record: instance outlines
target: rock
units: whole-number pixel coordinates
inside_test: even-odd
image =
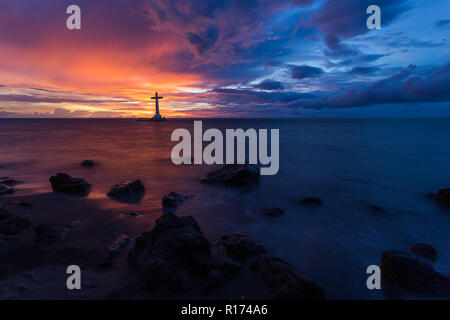
[[[438,254],[436,249],[432,246],[424,243],[418,243],[409,248],[409,251],[418,256],[431,261],[432,262],[436,262]]]
[[[35,233],[35,238],[34,240],[39,243],[46,244],[53,244],[62,241],[63,238],[66,233],[69,229],[68,228],[56,225],[57,224],[49,223],[51,224],[41,225],[39,226],[34,229]]]
[[[30,220],[26,217],[24,217],[14,214],[0,208],[0,234],[9,235],[15,235],[19,234],[28,229],[31,225]]]
[[[64,173],[57,173],[57,176],[52,176],[49,180],[52,186],[53,192],[60,192],[72,195],[82,196],[86,196],[89,194],[91,186],[84,179],[78,178],[73,178],[69,175]]]
[[[162,204],[164,208],[174,208],[181,204],[187,199],[190,197],[186,197],[174,192],[170,192],[169,194],[164,196],[162,200]]]
[[[130,246],[132,242],[132,239],[126,234],[118,234],[120,235],[116,235],[116,239],[113,242],[108,248],[107,258],[116,258]]]
[[[268,217],[276,217],[281,216],[284,212],[284,210],[279,208],[262,208],[264,209],[260,209],[259,212],[261,214]]]
[[[380,212],[384,211],[383,208],[382,208],[378,206],[373,204],[369,204],[368,206],[372,211],[376,212]]]
[[[17,201],[16,204],[21,207],[26,208],[33,207],[33,204],[29,202],[25,201]]]
[[[433,199],[435,196],[435,194],[431,192],[429,192],[425,194],[425,197],[428,199]]]
[[[257,165],[245,164],[231,164],[225,165],[219,169],[209,173],[206,177],[200,180],[204,183],[220,183],[231,186],[248,186],[257,184],[259,181],[260,173],[260,169]]]
[[[4,184],[0,184],[0,195],[11,194],[12,194],[16,191],[12,188],[11,188]]]
[[[92,160],[84,160],[84,161],[79,164],[83,167],[90,168],[91,168],[95,166],[96,166],[96,162]]]
[[[211,268],[208,274],[206,281],[205,280],[206,285],[204,288],[204,294],[210,294],[210,292],[218,288],[227,281],[231,279],[235,275],[241,271],[242,267],[237,263],[232,260],[227,258],[224,258],[217,261],[211,262]]]
[[[281,259],[265,255],[259,255],[253,259],[250,266],[268,287],[274,299],[293,300],[320,300],[324,299],[324,295],[323,290],[310,279],[304,275],[300,276],[295,273],[290,265]]]
[[[111,190],[106,194],[111,198],[117,201],[122,202],[139,202],[145,193],[145,188],[140,180],[130,181],[132,180],[128,180],[115,185],[111,188]]]
[[[446,189],[441,189],[435,194],[434,198],[436,202],[442,205],[446,206],[450,206],[450,188]]]
[[[137,268],[137,275],[140,283],[144,289],[153,291],[162,290],[171,290],[170,284],[175,274],[180,271],[184,272],[190,276],[193,274],[201,275],[208,274],[211,255],[211,248],[209,243],[204,236],[197,222],[191,217],[178,217],[171,213],[166,213],[160,218],[156,220],[155,225],[152,230],[143,234],[135,240],[135,244],[129,254],[129,262]],[[176,285],[186,287],[188,284],[178,284]]]
[[[1,177],[0,180],[0,184],[2,184],[9,187],[14,186],[21,183],[22,182],[6,177]]]
[[[1,239],[0,240],[0,259],[2,259],[6,257],[7,257],[9,252],[8,247],[5,241]]]
[[[224,235],[218,240],[216,242],[223,250],[226,256],[240,261],[246,261],[254,256],[266,253],[266,249],[258,238],[250,234],[237,232],[238,233],[228,233]]]
[[[434,270],[431,264],[425,260],[418,257],[407,251],[383,251],[382,258],[382,263],[381,268],[383,277],[390,285],[407,293],[417,295],[422,295],[428,297],[450,298],[450,279]]]
[[[308,197],[299,201],[300,204],[311,205],[316,205],[318,206],[323,205],[323,201],[321,199],[314,197]]]

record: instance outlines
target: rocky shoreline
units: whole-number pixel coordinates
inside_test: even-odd
[[[192,216],[177,216],[177,208],[195,195],[184,196],[172,191],[161,199],[162,215],[150,226],[142,224],[134,234],[122,230],[124,223],[137,226],[140,215],[133,212],[121,218],[112,218],[107,224],[96,208],[88,205],[89,200],[84,198],[89,194],[91,186],[85,179],[71,177],[63,172],[49,178],[54,193],[44,196],[54,202],[59,193],[66,195],[52,211],[64,209],[58,221],[51,221],[43,212],[44,208],[36,208],[32,196],[13,202],[9,196],[0,208],[0,298],[40,298],[38,292],[47,286],[52,287],[66,277],[62,271],[55,277],[54,270],[78,261],[86,268],[91,280],[89,291],[80,295],[87,299],[109,298],[117,299],[134,298],[187,297],[205,298],[210,297],[223,298],[223,288],[236,286],[245,278],[249,285],[260,288],[258,295],[249,298],[298,300],[303,299],[321,300],[326,298],[326,288],[321,288],[309,277],[282,259],[269,252],[259,238],[249,233],[233,230],[222,235],[214,242],[208,241],[202,231],[201,227]],[[380,258],[383,278],[383,289],[387,288],[386,296],[405,297],[431,297],[450,298],[450,279],[434,269],[433,265],[439,257],[436,249],[424,243],[414,244],[408,251],[385,251]],[[229,187],[246,188],[257,185],[259,180],[259,167],[244,165],[228,165],[211,173],[200,181],[204,183],[221,184]],[[147,190],[140,180],[126,180],[111,187],[108,196],[111,200],[126,203],[138,203]],[[282,208],[261,208],[257,213],[271,219],[285,214]],[[429,197],[441,205],[448,205],[448,189],[444,189]],[[322,206],[324,201],[314,196],[298,200],[298,204],[305,206]],[[20,183],[16,180],[3,177],[0,191],[8,190]],[[24,274],[34,278],[45,278],[33,282],[34,287],[19,280]],[[67,294],[53,289],[47,298],[71,297]],[[94,231],[105,228],[111,236],[106,239]],[[85,167],[93,169],[97,164],[91,160],[80,163]],[[103,244],[91,250],[88,243],[97,241]],[[375,205],[369,205],[376,213],[384,210]],[[53,207],[46,201],[46,208]]]

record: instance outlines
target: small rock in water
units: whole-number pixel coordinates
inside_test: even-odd
[[[407,251],[394,251],[383,251],[381,268],[383,278],[393,287],[409,294],[429,297],[450,298],[450,278],[438,273],[428,261],[416,256],[412,253]]]
[[[258,212],[263,215],[269,217],[276,217],[281,216],[284,212],[284,210],[276,207],[274,208],[264,208],[259,210]]]
[[[83,196],[87,196],[90,191],[90,185],[84,179],[78,178],[73,178],[69,175],[64,173],[57,173],[57,176],[52,176],[49,180],[52,186],[53,192],[60,192],[72,195]]]
[[[8,254],[9,252],[8,247],[5,241],[1,239],[0,240],[0,259],[2,259],[9,255]],[[0,278],[1,280],[1,275]]]
[[[22,207],[25,208],[33,207],[33,204],[29,202],[23,201],[19,201],[15,203],[17,204],[17,205]]]
[[[425,197],[428,199],[433,199],[435,196],[435,194],[431,192],[427,192],[429,193],[426,193]]]
[[[2,184],[9,187],[14,186],[21,183],[20,181],[15,180],[8,177],[1,177],[0,180],[0,184]]]
[[[249,186],[257,184],[259,181],[260,173],[260,169],[257,165],[245,164],[231,164],[225,165],[219,169],[209,173],[206,177],[200,180],[204,183],[220,183],[231,186]]]
[[[132,239],[126,234],[118,234],[120,235],[116,235],[116,239],[113,242],[108,248],[107,258],[115,258],[117,257],[129,247],[132,241]]]
[[[434,198],[436,202],[442,205],[446,206],[450,206],[450,188],[446,189],[441,189],[435,194]]]
[[[418,243],[409,248],[409,251],[415,254],[415,255],[431,261],[432,262],[436,262],[438,254],[436,249],[432,246],[424,243]]]
[[[291,300],[324,300],[324,295],[323,290],[310,279],[304,275],[297,275],[293,270],[292,266],[281,259],[265,255],[259,255],[252,260],[250,266],[268,287],[274,299]]]
[[[367,206],[369,207],[369,208],[375,212],[382,212],[383,210],[384,209],[376,205],[372,204],[371,204]]]
[[[48,244],[53,244],[58,242],[62,240],[65,234],[68,230],[68,228],[56,225],[57,224],[50,223],[52,224],[41,225],[35,228],[34,230],[36,234],[35,237],[35,241],[39,243]]]
[[[16,214],[14,214],[0,208],[0,234],[9,235],[16,235],[21,233],[26,230],[31,226],[31,222],[29,218],[20,216]]]
[[[246,261],[254,256],[266,253],[266,249],[262,243],[257,237],[247,233],[237,232],[235,233],[228,233],[224,235],[218,240],[216,242],[224,251],[225,255],[233,259],[236,259],[242,261]]]
[[[323,205],[323,201],[321,199],[314,197],[308,197],[299,201],[300,204],[311,205],[319,205],[317,206]]]
[[[9,187],[8,186],[4,184],[0,184],[0,195],[11,194],[12,194],[16,191],[13,188]]]
[[[181,204],[187,199],[190,197],[186,197],[174,192],[170,192],[169,194],[164,196],[162,200],[162,204],[164,208],[172,208],[176,207]]]
[[[91,168],[95,166],[96,166],[96,162],[92,160],[85,160],[79,164],[83,167]]]
[[[145,192],[145,188],[140,180],[131,181],[130,179],[119,184],[113,186],[107,194],[110,198],[120,202],[128,202],[132,203],[139,202],[143,196]]]

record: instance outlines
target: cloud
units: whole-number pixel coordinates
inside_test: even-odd
[[[352,69],[349,73],[353,74],[364,75],[371,75],[379,71],[379,68],[377,67],[367,67],[360,66],[352,68]]]
[[[279,90],[283,90],[284,88],[284,87],[282,83],[283,82],[267,79],[256,85],[254,85],[254,88],[263,90],[272,91]]]
[[[323,70],[321,68],[304,65],[300,66],[295,65],[291,65],[290,68],[291,73],[291,77],[294,79],[303,79],[308,78],[319,77],[323,74]]]
[[[186,35],[186,38],[190,44],[194,47],[194,51],[199,55],[203,55],[209,50],[213,47],[219,37],[219,30],[216,26],[212,26],[207,29],[198,33],[193,33],[191,32]]]
[[[308,21],[305,22],[305,26],[317,28],[321,33],[328,48],[325,52],[328,56],[349,56],[359,54],[359,49],[344,43],[341,41],[369,32],[366,23],[367,16],[366,10],[369,5],[373,4],[373,0],[346,0],[344,1],[327,1],[317,10],[312,13]],[[376,4],[382,9],[382,28],[393,22],[399,16],[408,9],[408,1],[404,0],[378,0]]]
[[[95,99],[91,99],[87,97],[76,98],[60,97],[53,97],[41,95],[34,95],[12,94],[0,94],[0,101],[9,102],[21,102],[44,103],[79,103],[90,104],[112,102],[126,102],[126,100],[120,99],[106,98],[98,99],[100,98]]]
[[[365,83],[355,83],[353,86],[341,93],[324,94],[312,99],[300,99],[289,103],[288,107],[299,108],[311,108],[315,109],[330,108],[342,108],[368,106],[372,105],[394,103],[423,103],[450,102],[450,62],[439,68],[431,74],[422,78],[415,75],[416,71],[416,66],[410,65],[391,76],[378,81],[367,84]]]
[[[435,28],[442,29],[449,28],[450,26],[450,19],[442,19],[444,20],[439,20],[435,22]]]

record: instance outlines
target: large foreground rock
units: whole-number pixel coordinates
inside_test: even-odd
[[[427,297],[450,298],[450,279],[434,270],[432,264],[428,261],[408,251],[397,251],[393,250],[383,252],[382,257],[382,263],[381,267],[383,279],[387,281],[393,288],[409,294],[417,295]]]
[[[72,195],[81,196],[87,196],[90,191],[90,184],[83,179],[79,178],[73,178],[69,175],[65,173],[57,173],[57,176],[52,176],[49,180],[52,186],[53,192],[60,192]]]
[[[178,217],[171,213],[167,213],[157,220],[156,220],[154,228],[136,239],[135,244],[129,255],[129,262],[137,268],[137,274],[139,282],[144,289],[155,291],[166,290],[178,292],[184,291],[193,276],[200,276],[209,273],[211,264],[211,248],[209,243],[205,237],[196,221],[191,217]]]
[[[270,291],[271,295],[274,299],[293,300],[320,300],[324,299],[324,294],[321,288],[318,286],[310,279],[304,275],[297,275],[293,270],[292,266],[281,259],[265,255],[259,255],[253,259],[250,266],[268,287]]]
[[[230,258],[245,262],[251,258],[257,255],[265,254],[266,250],[264,246],[260,240],[255,236],[248,233],[238,232],[234,233],[228,233],[224,235],[218,240],[217,239],[216,244],[222,248],[226,256]]]
[[[225,165],[221,168],[217,170],[210,172],[206,177],[201,179],[202,182],[207,183],[220,183],[231,186],[248,186],[257,184],[259,181],[260,173],[260,169],[258,166],[249,164],[235,164],[231,165]]]
[[[450,188],[446,189],[440,189],[434,196],[435,201],[440,204],[446,206],[450,206]]]
[[[122,182],[119,184],[114,185],[111,190],[106,194],[111,198],[117,201],[124,202],[139,202],[145,193],[145,188],[139,179],[133,181],[129,180]]]
[[[23,217],[16,214],[11,213],[3,209],[0,209],[0,234],[9,235],[16,235],[21,233],[26,230],[31,226],[31,222],[27,217]]]

